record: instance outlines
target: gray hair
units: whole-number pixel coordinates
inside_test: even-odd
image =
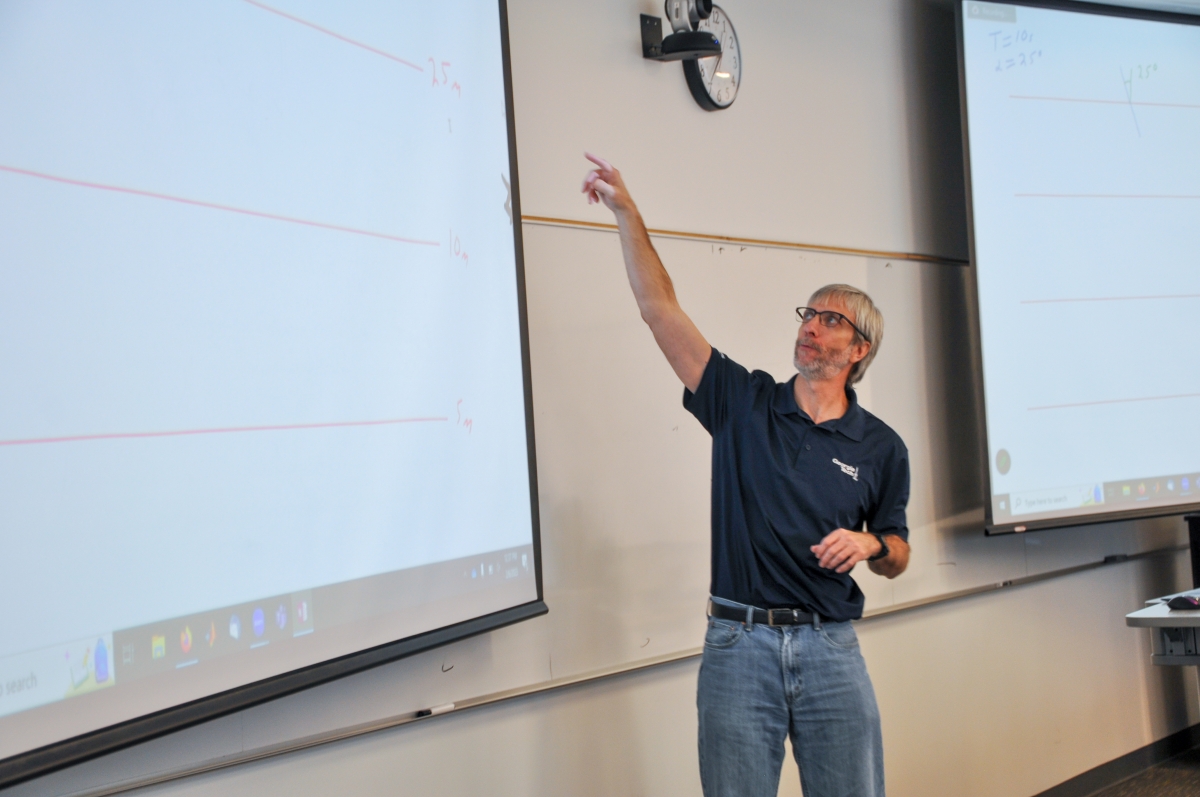
[[[883,337],[884,323],[882,314],[864,291],[846,284],[831,284],[820,288],[812,294],[808,302],[810,306],[818,302],[830,301],[842,304],[854,316],[854,325],[862,332],[855,331],[855,343],[865,340],[870,346],[867,355],[851,367],[846,383],[849,387],[860,381],[879,350]]]

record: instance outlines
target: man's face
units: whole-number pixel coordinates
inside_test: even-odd
[[[864,357],[868,349],[866,343],[854,344],[856,335],[854,329],[844,321],[831,328],[824,325],[819,315],[800,325],[794,352],[794,365],[802,377],[808,380],[826,380],[834,378],[843,370]],[[854,322],[858,320],[840,301],[815,301],[810,307],[819,311],[831,310],[842,314]]]

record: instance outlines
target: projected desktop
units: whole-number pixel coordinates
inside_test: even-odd
[[[1019,524],[1168,511],[1197,503],[1195,479],[1200,465],[1200,374],[1192,341],[1200,311],[1200,271],[1193,266],[1200,247],[1200,163],[1193,154],[1200,115],[1200,26],[1015,5],[967,2],[962,5],[962,33],[975,265],[977,269],[992,522],[1002,532]]]
[[[519,250],[519,213],[498,3],[314,4],[295,0],[168,4],[132,1],[63,9],[38,2],[10,4],[0,75],[0,393],[0,605],[7,607],[0,647],[0,786],[13,756],[101,729],[401,642],[452,638],[541,612]]]

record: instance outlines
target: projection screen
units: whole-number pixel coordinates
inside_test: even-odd
[[[1002,532],[1184,511],[1200,502],[1200,375],[1195,321],[1200,315],[1200,160],[1194,154],[1200,131],[1200,18],[1079,4],[1016,5],[963,1],[960,38],[974,266],[976,270],[988,460],[988,530]]]
[[[542,613],[520,226],[504,2],[268,2],[30,2],[0,3],[0,521],[5,545],[0,560],[0,785],[152,735],[459,637]]]

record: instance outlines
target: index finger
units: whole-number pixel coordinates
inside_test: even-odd
[[[830,545],[836,538],[836,536],[841,529],[840,528],[834,530],[830,532],[822,538],[820,544],[824,546]]]
[[[605,170],[613,171],[613,165],[604,159],[592,154],[588,152],[584,152],[585,158]]]

